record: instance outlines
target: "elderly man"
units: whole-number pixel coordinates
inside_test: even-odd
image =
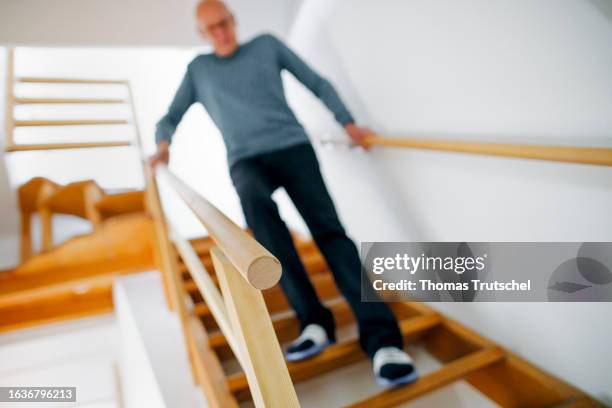
[[[378,383],[385,386],[409,383],[418,377],[410,357],[403,350],[403,340],[394,315],[383,302],[361,303],[360,262],[355,244],[347,237],[322,178],[315,153],[303,128],[288,105],[284,93],[280,72],[287,70],[319,98],[333,114],[352,140],[361,145],[369,130],[355,126],[353,118],[330,83],[315,72],[284,44],[272,35],[264,34],[242,44],[237,43],[235,19],[223,2],[216,0],[204,0],[197,6],[197,19],[200,31],[213,44],[214,52],[197,57],[191,62],[167,113],[157,124],[156,137],[158,151],[151,159],[152,164],[169,161],[169,145],[176,128],[187,109],[195,102],[202,103],[221,132],[226,145],[231,178],[239,196],[247,224],[252,230],[256,239],[279,259],[283,268],[281,285],[301,324],[301,334],[286,350],[287,361],[298,361],[315,356],[335,341],[335,325],[332,313],[320,301],[293,244],[288,228],[281,219],[276,205],[271,196],[277,188],[283,187],[304,219],[315,241],[328,263],[338,287],[350,305],[358,322],[361,346],[373,362],[374,373]]]

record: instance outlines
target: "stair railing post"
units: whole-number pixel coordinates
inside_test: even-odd
[[[299,407],[297,396],[277,338],[261,291],[253,287],[217,247],[212,247],[211,254],[234,334],[238,340],[243,358],[243,367],[250,387],[254,402],[257,407]]]
[[[167,225],[161,204],[156,180],[152,168],[148,165],[144,163],[145,183],[145,191],[146,207],[153,219],[155,233],[154,242],[154,246],[155,262],[161,272],[164,290],[169,309],[177,311],[183,320],[187,314],[182,297],[182,291],[179,268],[169,237],[168,229]]]

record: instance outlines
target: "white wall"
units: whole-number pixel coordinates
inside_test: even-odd
[[[201,394],[201,390],[195,386],[185,341],[178,315],[168,309],[162,285],[161,276],[157,270],[129,276],[124,276],[117,279],[113,287],[113,301],[120,335],[119,354],[119,363],[124,406],[128,408],[150,407],[161,408],[183,407],[188,408],[204,407],[203,394],[199,400],[196,394]]]
[[[606,3],[573,0],[519,1],[485,0],[345,1],[307,1],[290,38],[301,54],[335,82],[361,122],[384,134],[529,143],[612,146],[612,24]],[[359,241],[612,241],[612,168],[408,150],[376,149],[367,155],[341,149],[318,149],[327,180],[349,230]],[[497,304],[435,304],[442,310],[597,397],[612,403],[609,345],[612,341],[612,304]],[[291,101],[314,136],[340,133],[326,111],[298,86],[290,86]]]
[[[113,316],[105,315],[4,333],[0,337],[0,386],[50,386],[77,387],[77,399],[79,407],[99,407],[112,408],[121,406],[116,376],[117,372],[115,364],[117,353],[117,327]],[[46,403],[50,407],[66,407],[66,403]],[[18,407],[24,404],[3,403],[3,406]]]

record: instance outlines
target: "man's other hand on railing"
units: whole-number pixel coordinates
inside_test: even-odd
[[[157,152],[149,157],[149,163],[154,169],[157,164],[161,163],[167,165],[168,165],[170,156],[169,149],[169,142],[162,139],[157,146]]]
[[[350,138],[355,144],[359,145],[365,149],[365,150],[369,150],[370,146],[367,140],[369,137],[373,137],[375,136],[374,132],[370,129],[365,127],[360,127],[352,123],[350,123],[345,126],[345,130]]]

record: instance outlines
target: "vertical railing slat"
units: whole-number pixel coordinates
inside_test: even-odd
[[[243,350],[244,355],[248,356],[246,363],[243,367],[250,387],[254,402],[257,407],[299,407],[297,396],[267,309],[262,293],[247,282],[239,272],[218,248],[212,247],[211,253],[233,330]]]

